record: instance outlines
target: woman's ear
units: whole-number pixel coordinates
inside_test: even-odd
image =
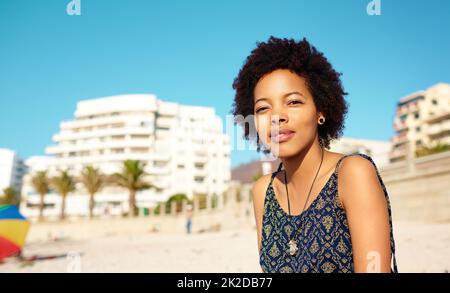
[[[319,125],[323,125],[324,124],[326,120],[326,116],[320,112],[319,113],[319,114],[317,118],[317,122]]]

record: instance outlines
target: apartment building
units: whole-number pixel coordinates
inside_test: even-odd
[[[167,200],[171,195],[182,193],[191,198],[196,194],[221,195],[226,189],[230,180],[230,148],[228,136],[224,133],[222,121],[213,108],[178,104],[159,100],[154,94],[132,94],[95,99],[78,102],[73,120],[61,122],[59,132],[52,137],[55,144],[46,148],[47,157],[34,157],[27,161],[31,169],[27,177],[24,193],[28,198],[30,208],[36,204],[37,197],[30,183],[33,172],[44,169],[48,169],[50,177],[56,174],[58,170],[67,170],[74,176],[78,176],[84,167],[90,165],[97,167],[105,174],[112,174],[120,171],[123,162],[128,159],[145,162],[148,182],[157,186],[160,190],[151,189],[142,191],[137,194],[137,203],[139,207],[151,207],[157,202]],[[116,211],[127,209],[128,192],[118,187],[109,186],[96,195],[99,214],[104,209]],[[73,195],[68,197],[67,212],[78,215],[87,213],[87,195],[82,186],[78,186],[77,190]],[[57,211],[58,195],[47,196]]]
[[[13,150],[2,148],[0,148],[0,194],[5,188],[12,187],[19,196],[22,188],[22,180],[26,170],[23,160],[19,156],[17,152]]]
[[[396,113],[393,126],[396,133],[391,139],[392,147],[390,155],[390,162],[395,162],[407,159],[409,155],[414,158],[416,150],[422,146],[429,146],[438,142],[450,144],[450,84],[440,83],[425,90],[416,92],[400,99],[397,105]]]

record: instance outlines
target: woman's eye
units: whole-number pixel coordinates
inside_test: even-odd
[[[256,108],[255,113],[258,113],[268,108],[266,107],[262,107],[257,109]]]
[[[302,104],[302,102],[297,100],[292,100],[294,101],[289,101],[288,104]]]

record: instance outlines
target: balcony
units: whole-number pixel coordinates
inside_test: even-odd
[[[208,174],[207,170],[204,168],[200,169],[198,168],[194,168],[194,170],[193,175],[197,177],[206,177]]]
[[[155,133],[157,139],[162,139],[169,138],[171,136],[171,132],[172,131],[168,130],[157,129]]]
[[[419,109],[419,102],[417,101],[409,104],[408,105],[408,111],[410,112],[414,112],[419,111],[420,107]]]
[[[208,186],[204,183],[199,183],[195,182],[194,184],[193,191],[194,193],[199,194],[207,194],[208,192]]]
[[[394,144],[399,144],[406,143],[409,139],[407,135],[405,134],[401,134],[403,135],[398,135],[391,138],[391,143]]]
[[[102,137],[106,137],[116,135],[152,135],[154,132],[154,127],[135,127],[113,128],[99,129],[95,129],[91,131],[75,132],[67,131],[63,131],[53,136],[53,140],[57,142],[68,140],[74,140],[91,138]]]
[[[138,115],[127,115],[125,116],[117,116],[97,118],[85,120],[80,120],[66,121],[61,123],[60,126],[61,132],[70,131],[70,132],[83,133],[94,131],[110,129],[119,129],[131,127],[134,128],[144,127],[151,128],[153,127],[154,121],[152,116]],[[86,130],[87,127],[91,130]],[[140,124],[144,122],[144,125]]]
[[[428,134],[431,135],[435,135],[440,133],[441,132],[449,131],[450,129],[450,120],[448,120],[442,123],[430,125],[428,128]]]
[[[170,160],[170,156],[167,154],[158,154],[152,153],[144,154],[122,153],[112,154],[90,155],[86,156],[64,157],[55,159],[54,164],[59,166],[61,165],[90,164],[94,164],[110,162],[119,162],[127,160],[137,160],[146,162],[155,161],[166,161]]]
[[[125,123],[128,117],[124,116],[111,116],[109,117],[102,117],[90,119],[89,119],[66,121],[61,122],[60,127],[63,130],[68,130],[76,128],[80,128],[91,127],[102,125],[110,125],[120,123]]]
[[[401,121],[398,121],[393,124],[394,129],[397,131],[401,131],[409,128],[408,127],[408,126],[405,120]]]
[[[391,159],[394,159],[399,158],[406,157],[407,151],[406,149],[396,149],[398,150],[394,150],[389,154],[389,158]]]
[[[193,157],[194,163],[206,164],[204,163],[208,162],[208,152],[204,149],[202,150],[193,150],[194,159]]]
[[[428,119],[426,120],[429,124],[436,123],[437,123],[441,121],[446,120],[450,118],[450,111],[449,111],[445,109],[436,109],[433,113],[429,115]]]
[[[159,105],[158,110],[158,114],[166,116],[176,116],[178,112],[178,104],[174,103],[166,102],[161,102]]]
[[[61,145],[51,146],[46,148],[46,154],[59,154],[64,153],[86,151],[90,151],[102,149],[125,148],[150,148],[153,144],[153,139],[122,139],[122,140],[99,142],[82,143],[71,145]]]
[[[168,167],[155,167],[151,166],[153,167],[147,167],[145,171],[152,175],[169,175],[170,173],[170,171]]]
[[[175,119],[173,118],[163,117],[159,117],[158,119],[157,117],[156,124],[157,128],[169,128],[169,129],[173,127],[175,122]]]

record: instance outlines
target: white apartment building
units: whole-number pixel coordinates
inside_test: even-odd
[[[424,145],[428,146],[438,142],[450,144],[450,84],[439,83],[423,91],[419,91],[400,99],[398,103],[393,126],[396,132],[395,136],[391,138],[392,150],[390,154],[390,161],[393,162],[404,160],[410,157],[414,157],[417,148]]]
[[[349,154],[360,153],[368,155],[371,157],[379,169],[389,164],[389,154],[391,147],[390,141],[374,140],[364,139],[345,137],[341,138],[330,143],[330,150],[334,152],[345,154]]]
[[[8,149],[0,148],[0,194],[2,194],[5,188],[12,187],[16,191],[17,195],[20,195],[22,187],[22,179],[26,171],[25,165],[22,160],[18,155],[16,151]]]
[[[50,157],[34,157],[27,161],[30,167],[30,171],[26,178],[24,194],[28,199],[28,207],[34,207],[38,199],[30,183],[33,172],[44,169],[48,169],[50,177],[57,174],[57,170],[67,169],[74,176],[79,176],[81,170],[88,165],[98,167],[105,175],[120,171],[123,162],[128,159],[145,162],[148,182],[159,187],[160,191],[152,189],[142,191],[137,194],[137,203],[139,207],[150,207],[160,201],[166,201],[171,195],[182,193],[191,198],[197,194],[217,195],[221,196],[228,186],[230,179],[230,150],[229,139],[223,130],[222,120],[216,114],[214,108],[195,106],[190,106],[158,100],[156,96],[149,94],[134,94],[115,96],[78,102],[73,120],[61,122],[59,132],[52,137],[56,145],[47,147],[46,152]],[[124,211],[128,209],[128,191],[118,187],[109,186],[96,195],[97,204],[96,213]],[[80,184],[77,191],[67,197],[67,214],[84,215],[88,213],[88,196]],[[59,195],[49,194],[48,199],[55,208],[53,212],[49,209],[48,214],[58,213]],[[37,209],[29,209],[29,213],[37,213]]]

